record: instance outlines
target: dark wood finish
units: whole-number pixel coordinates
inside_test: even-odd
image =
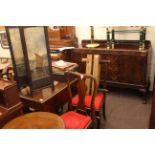
[[[20,99],[18,94],[18,90],[16,84],[16,82],[11,82],[6,80],[0,79],[0,105],[6,108],[9,108],[17,104],[18,103],[20,103]]]
[[[155,77],[154,79],[154,83],[153,92],[152,101],[151,110],[150,121],[149,128],[151,129],[155,129]]]
[[[77,109],[81,108],[84,112],[85,109],[91,115],[92,119],[94,119],[94,115],[97,120],[98,120],[97,124],[97,128],[100,128],[101,123],[101,119],[102,113],[103,111],[103,118],[106,119],[105,112],[105,103],[107,90],[106,89],[102,90],[102,92],[104,95],[103,100],[101,102],[101,107],[98,109],[96,109],[94,108],[95,98],[98,92],[97,90],[98,88],[97,84],[97,80],[91,75],[83,74],[76,72],[66,72],[66,74],[70,74],[69,73],[72,75],[77,76],[79,77],[78,81],[75,86],[76,86],[77,92],[76,96],[77,94],[79,97],[79,101],[78,105],[73,105],[72,103],[72,99],[75,94],[73,96],[72,90],[70,88],[70,84],[68,81],[69,95],[70,109]],[[85,99],[86,95],[88,95],[92,96],[91,103],[91,107],[86,107],[85,104]],[[89,80],[90,80],[91,86],[90,90],[87,90],[86,81]],[[68,76],[69,78],[69,75],[65,75]]]
[[[93,83],[94,83],[94,89],[92,91],[92,95],[91,106],[89,110],[91,119],[91,122],[85,127],[88,128],[94,127],[95,119],[95,115],[94,102],[97,88],[97,84],[96,80],[93,76],[84,74],[81,74],[77,72],[66,72],[65,75],[66,75],[67,83],[68,87],[67,87],[69,94],[69,110],[73,110],[72,101],[73,94],[72,93],[71,85],[70,80],[70,76],[73,77],[74,77],[78,80],[77,81],[75,85],[77,92],[77,93],[79,97],[79,101],[78,105],[74,107],[74,111],[75,109],[77,113],[78,112],[84,115],[87,115],[87,110],[85,106],[85,102],[86,90],[85,82],[86,80],[91,78]]]
[[[6,124],[3,128],[4,129],[63,129],[65,125],[64,124],[63,120],[58,115],[46,112],[33,112],[35,113],[31,113],[23,115],[12,120]]]
[[[131,88],[140,90],[144,92],[146,92],[149,86],[150,65],[151,47],[151,43],[148,41],[145,42],[145,49],[141,51],[138,50],[139,46],[138,41],[119,41],[117,45],[116,43],[115,49],[106,49],[106,41],[100,41],[100,47],[91,49],[85,48],[77,48],[70,50],[67,54],[66,58],[69,62],[71,60],[73,61],[79,65],[79,72],[85,73],[85,69],[86,65],[85,62],[82,62],[82,58],[85,58],[87,54],[97,54],[101,55],[101,74],[100,81],[102,85],[106,80],[107,85],[108,85]],[[83,42],[83,46],[85,46],[88,42],[88,41]]]
[[[60,32],[62,40],[63,39],[75,39],[76,38],[75,31],[75,26],[59,26],[60,28]]]
[[[10,120],[22,114],[22,111],[23,105],[22,105],[20,100],[19,95],[16,84],[15,82],[12,82],[0,79],[0,128],[6,123]]]
[[[20,95],[21,100],[25,107],[29,108],[33,108],[36,111],[43,111],[57,113],[59,108],[63,105],[68,101],[69,97],[67,89],[67,84],[64,82],[59,82],[55,87],[54,91],[51,87],[45,88],[44,88],[40,90],[33,92],[31,96]],[[76,83],[76,79],[75,79],[71,81],[71,82],[73,85],[75,81]]]
[[[75,33],[75,26],[57,26],[59,27],[55,30],[53,30],[49,28],[48,31],[49,40],[49,44],[51,48],[53,47],[57,47],[72,46],[77,46],[77,41]]]
[[[1,128],[8,122],[14,118],[19,116],[23,114],[23,105],[20,103],[16,104],[16,105],[12,107],[7,109],[1,106],[0,107],[0,128]]]
[[[139,48],[139,40],[115,40],[115,49],[130,49],[134,50],[132,49],[138,50]],[[107,48],[107,40],[94,40],[94,43],[99,43],[100,45],[99,44],[98,48]],[[91,43],[91,41],[89,40],[82,40],[82,47],[83,47],[85,48],[87,44]],[[145,43],[145,49],[151,48],[150,47],[151,43],[149,43],[151,42],[146,40]]]
[[[90,78],[92,79],[92,83],[94,83],[94,89],[92,90],[92,94],[91,109],[91,115],[93,118],[94,112],[94,101],[97,89],[97,84],[96,80],[93,76],[89,75],[81,74],[77,72],[66,72],[66,75],[69,80],[69,75],[75,76],[78,80],[76,84],[77,91],[79,96],[79,104],[77,106],[78,109],[82,111],[86,110],[85,109],[85,103],[84,99],[85,101],[86,91],[87,91],[86,88],[85,83],[86,79],[90,79]],[[67,79],[69,93],[69,97],[70,105],[72,105],[72,97],[73,97],[70,85],[70,81],[68,80]],[[72,109],[71,107],[70,109]]]
[[[61,40],[61,36],[60,29],[58,28],[54,29],[48,28],[48,33],[49,39],[50,41]],[[49,43],[50,43],[50,42],[49,41]]]

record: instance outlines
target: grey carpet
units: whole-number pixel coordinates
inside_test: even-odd
[[[125,89],[115,89],[109,91],[106,97],[106,120],[104,121],[102,117],[102,119],[100,127],[102,129],[147,129],[149,126],[149,122],[151,110],[151,104],[152,100],[151,97],[147,100],[147,104],[144,104],[144,101],[142,97],[142,94],[137,91]],[[66,104],[64,107],[64,112],[68,109],[68,105]]]
[[[147,104],[144,104],[142,99],[142,95],[135,91],[127,90],[112,90],[114,91],[109,91],[108,95],[107,93],[106,104],[106,121],[104,121],[102,120],[101,128],[110,129],[147,129],[149,125],[149,121],[151,109],[151,99],[150,97],[147,101]]]

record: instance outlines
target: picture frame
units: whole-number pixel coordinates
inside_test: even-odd
[[[8,40],[8,43],[10,48],[11,54],[13,65],[13,67],[15,75],[15,79],[17,82],[18,87],[21,91],[24,87],[26,87],[30,85],[28,80],[27,73],[26,65],[24,57],[24,52],[22,40],[20,32],[20,28],[17,26],[8,26],[6,27],[5,27]]]
[[[30,83],[30,87],[32,91],[40,89],[45,87],[52,86],[53,89],[54,87],[53,83],[52,70],[50,54],[50,51],[48,43],[48,32],[47,27],[43,26],[28,26],[26,27],[20,27],[21,37],[22,35],[23,41],[22,39],[23,44],[25,60],[27,69],[28,77],[28,79]]]
[[[4,31],[0,31],[0,39],[1,47],[4,49],[9,49],[9,45],[6,32]]]

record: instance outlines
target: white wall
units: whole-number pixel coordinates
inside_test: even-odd
[[[10,53],[9,49],[4,49],[1,47],[1,43],[0,45],[0,54],[3,53]]]
[[[151,67],[150,65],[151,69],[150,77],[151,83],[150,90],[152,90],[153,86],[154,75],[155,71],[155,26],[150,26],[152,27],[147,27],[146,38],[146,39],[151,41],[152,45],[152,52]],[[76,37],[77,35],[79,45],[81,44],[81,40],[86,39],[90,39],[90,30],[89,26],[87,27],[76,26]],[[99,27],[95,26],[94,29],[94,38],[97,39],[106,39],[106,28],[104,27],[99,26],[101,27]],[[116,37],[118,39],[127,39],[132,40],[132,39],[134,40],[139,39],[139,35],[136,33],[128,34],[130,33],[123,33],[125,34],[121,33],[123,34],[117,34]],[[130,27],[117,27],[117,29],[139,29],[136,27],[137,28],[133,27],[132,28]]]

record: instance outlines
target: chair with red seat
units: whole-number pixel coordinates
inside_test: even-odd
[[[81,76],[81,74],[76,72],[68,72],[66,73],[67,77],[67,81],[69,94],[69,111],[61,115],[61,117],[63,120],[65,124],[65,128],[68,129],[79,129],[92,128],[94,125],[95,119],[94,103],[95,96],[95,92],[93,92],[92,97],[90,104],[90,111],[89,115],[85,106],[85,101],[84,101],[86,93],[85,85],[84,80],[90,77],[86,75]],[[71,104],[72,102],[72,93],[69,80],[69,75],[75,76],[77,78],[76,87],[79,97],[79,101],[77,106],[73,109]],[[96,84],[96,81],[93,82]]]
[[[87,78],[82,79],[84,80],[85,83],[86,81],[86,79],[90,79],[90,81],[93,81],[91,80],[95,81],[94,86],[93,86],[92,87],[90,91],[86,91],[90,93],[89,94],[85,94],[84,100],[85,108],[89,111],[91,109],[92,93],[91,93],[92,91],[95,92],[95,97],[93,103],[94,101],[93,105],[94,104],[95,115],[98,120],[98,128],[100,127],[101,121],[101,114],[103,111],[103,118],[106,119],[105,112],[105,99],[107,90],[103,90],[102,92],[97,92],[97,83],[94,77],[90,75],[88,76],[87,74]],[[74,96],[71,101],[71,104],[73,108],[76,108],[79,103],[79,94],[78,94]],[[93,84],[93,82],[90,83],[92,83],[92,86]],[[85,86],[86,88],[86,85]],[[95,90],[92,90],[93,89]]]

